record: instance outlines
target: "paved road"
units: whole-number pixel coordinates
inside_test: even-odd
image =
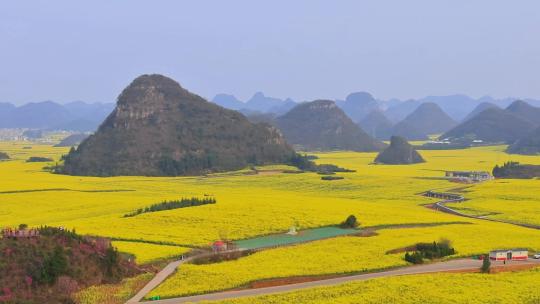
[[[208,256],[212,254],[211,252],[206,252],[199,254],[186,258],[182,260],[178,260],[170,263],[165,267],[148,283],[134,296],[129,300],[125,303],[139,303],[144,297],[148,293],[159,285],[167,278],[176,271],[178,267],[182,264],[190,261],[197,258]]]
[[[178,260],[180,261],[175,261],[170,263],[164,268],[146,285],[133,297],[125,303],[139,303],[144,297],[148,293],[160,284],[178,268],[181,264],[186,261]]]
[[[459,216],[476,219],[502,223],[508,224],[534,229],[540,229],[540,225],[529,224],[496,219],[489,218],[485,216],[477,216],[465,214],[455,210],[445,205],[448,203],[455,203],[464,201],[466,198],[460,195],[458,198],[446,199],[437,202],[433,204],[434,209],[447,213]],[[439,193],[431,191],[433,193],[438,194],[442,194],[444,193]]]
[[[481,265],[482,261],[470,259],[458,259],[449,261],[430,264],[411,266],[382,272],[362,274],[309,282],[264,288],[219,292],[201,295],[176,298],[147,302],[154,304],[173,304],[206,301],[221,300],[252,296],[257,296],[295,291],[309,288],[325,286],[331,286],[354,281],[362,281],[377,278],[398,276],[405,275],[433,273],[437,272],[458,271],[478,269]],[[498,262],[493,264],[493,266],[505,266],[531,264],[535,264],[540,266],[540,260],[531,260],[511,262],[505,265]]]

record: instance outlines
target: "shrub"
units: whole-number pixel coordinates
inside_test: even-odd
[[[423,264],[423,257],[421,252],[416,251],[411,254],[408,253],[410,252],[406,252],[405,256],[405,260],[410,263],[417,264]]]
[[[355,228],[360,224],[357,222],[357,218],[353,215],[349,215],[344,222],[341,223],[341,227],[344,228]]]
[[[0,160],[6,160],[10,159],[9,155],[8,154],[4,152],[0,152]]]
[[[63,248],[58,245],[54,250],[51,256],[47,257],[44,261],[42,268],[37,277],[37,281],[41,283],[50,284],[54,283],[59,276],[65,274],[68,265],[67,262],[67,258],[65,252]]]
[[[338,176],[323,176],[322,175],[321,180],[325,180],[329,181],[334,180],[339,180],[344,179],[344,177]]]
[[[455,254],[455,249],[451,246],[451,242],[447,240],[443,240],[439,242],[427,243],[420,243],[416,244],[416,250],[410,255],[408,251],[405,255],[405,260],[412,263],[416,264],[423,263],[423,259],[429,259],[431,260]]]
[[[481,272],[484,273],[488,273],[490,272],[491,262],[489,258],[489,256],[484,256],[481,268]]]

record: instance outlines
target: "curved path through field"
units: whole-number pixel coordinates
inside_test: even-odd
[[[166,304],[189,303],[204,301],[214,301],[253,296],[257,296],[290,292],[305,289],[324,286],[331,286],[354,281],[361,281],[378,278],[407,275],[443,272],[475,271],[481,267],[482,261],[470,259],[457,259],[448,261],[429,264],[410,266],[386,271],[346,276],[341,277],[301,283],[254,289],[248,289],[218,292],[200,295],[175,298],[146,302],[156,304]],[[499,262],[491,264],[494,266],[501,267],[511,267],[517,265],[521,265],[540,266],[540,260],[534,260],[530,259],[526,261],[517,261],[508,263],[504,265]],[[137,302],[127,302],[131,304]]]
[[[495,222],[510,224],[527,228],[536,229],[540,229],[539,225],[530,224],[510,221],[489,218],[485,216],[477,216],[465,214],[446,206],[447,203],[457,203],[465,201],[466,199],[465,197],[459,194],[446,193],[440,192],[428,191],[422,194],[423,195],[429,197],[435,197],[444,198],[444,199],[428,206],[436,210],[455,215],[470,218]]]

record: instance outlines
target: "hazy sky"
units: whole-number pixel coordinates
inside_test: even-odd
[[[92,101],[114,101],[122,89],[136,76],[146,73],[162,73],[179,81],[186,88],[207,98],[221,92],[231,93],[242,99],[248,99],[255,91],[262,91],[271,96],[301,100],[320,98],[342,98],[351,91],[368,91],[380,98],[406,98],[463,93],[476,97],[484,95],[540,98],[540,1],[452,0],[401,1],[328,1],[252,1],[217,0],[213,1],[110,0],[74,1],[2,0],[0,4],[0,101],[20,103],[50,99],[61,102],[77,100]]]

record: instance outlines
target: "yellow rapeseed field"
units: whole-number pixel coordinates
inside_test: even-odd
[[[106,284],[98,286],[93,286],[79,291],[74,297],[76,302],[80,304],[119,304],[124,303],[128,300],[153,277],[153,273],[145,273],[131,278],[125,279],[121,282],[117,284]]]
[[[540,269],[522,272],[511,272],[495,274],[440,274],[418,275],[369,280],[369,281],[349,283],[336,286],[318,288],[277,295],[271,295],[252,298],[243,298],[218,302],[224,304],[253,304],[310,303],[315,304],[329,303],[344,304],[354,304],[358,303],[373,304],[408,304],[423,303],[452,304],[456,303],[467,304],[501,303],[508,304],[533,304],[540,303],[540,290],[537,285],[540,280]]]
[[[115,247],[121,252],[129,253],[135,255],[137,264],[146,264],[154,262],[163,259],[181,256],[192,249],[178,246],[163,245],[159,245],[147,243],[139,242],[113,241],[112,244]]]
[[[189,247],[204,246],[223,236],[234,240],[272,233],[284,232],[294,223],[298,223],[300,229],[338,224],[351,214],[355,214],[362,226],[402,224],[468,222],[473,224],[380,230],[378,236],[366,238],[344,237],[301,245],[264,251],[236,261],[210,265],[186,265],[172,278],[154,292],[169,295],[185,294],[236,287],[255,280],[275,277],[352,272],[396,266],[404,263],[400,255],[384,255],[387,250],[420,242],[447,238],[453,241],[459,255],[482,253],[498,247],[526,247],[540,250],[540,231],[504,224],[462,218],[428,209],[422,205],[431,201],[417,194],[430,189],[445,191],[463,186],[440,179],[446,170],[491,170],[493,166],[510,160],[540,165],[540,157],[507,155],[503,146],[441,151],[420,151],[428,163],[405,166],[370,165],[376,154],[348,152],[318,153],[318,163],[331,163],[358,171],[354,173],[337,173],[346,179],[334,181],[324,181],[315,173],[289,174],[272,172],[287,167],[271,166],[259,169],[270,171],[259,175],[247,174],[249,170],[217,174],[206,177],[117,177],[103,178],[56,175],[43,170],[46,163],[25,163],[29,156],[46,156],[58,160],[68,149],[24,142],[0,142],[0,150],[9,154],[13,160],[0,162],[0,226],[12,226],[25,223],[31,226],[46,225],[62,226],[80,233],[112,237],[121,250],[135,254],[142,263],[177,255]],[[536,187],[537,180],[498,180],[470,186],[465,194],[471,200],[457,206],[467,212],[484,214],[494,212],[493,217],[540,224],[540,188]],[[158,202],[186,197],[201,197],[212,194],[217,200],[217,204],[149,213],[127,218],[122,215]],[[321,258],[331,261],[323,266]],[[368,253],[377,258],[365,259]],[[154,245],[133,241],[154,242]]]
[[[169,297],[202,293],[239,287],[253,281],[294,276],[361,272],[407,265],[403,258],[403,254],[385,254],[389,250],[406,247],[421,242],[431,242],[446,239],[452,240],[457,253],[454,257],[484,254],[494,248],[527,247],[533,249],[540,249],[540,231],[508,225],[471,221],[471,224],[457,224],[441,226],[418,228],[380,230],[379,235],[371,237],[341,237],[294,246],[262,251],[237,260],[214,264],[196,265],[190,264],[182,265],[174,275],[157,288],[151,292],[150,296]]]

